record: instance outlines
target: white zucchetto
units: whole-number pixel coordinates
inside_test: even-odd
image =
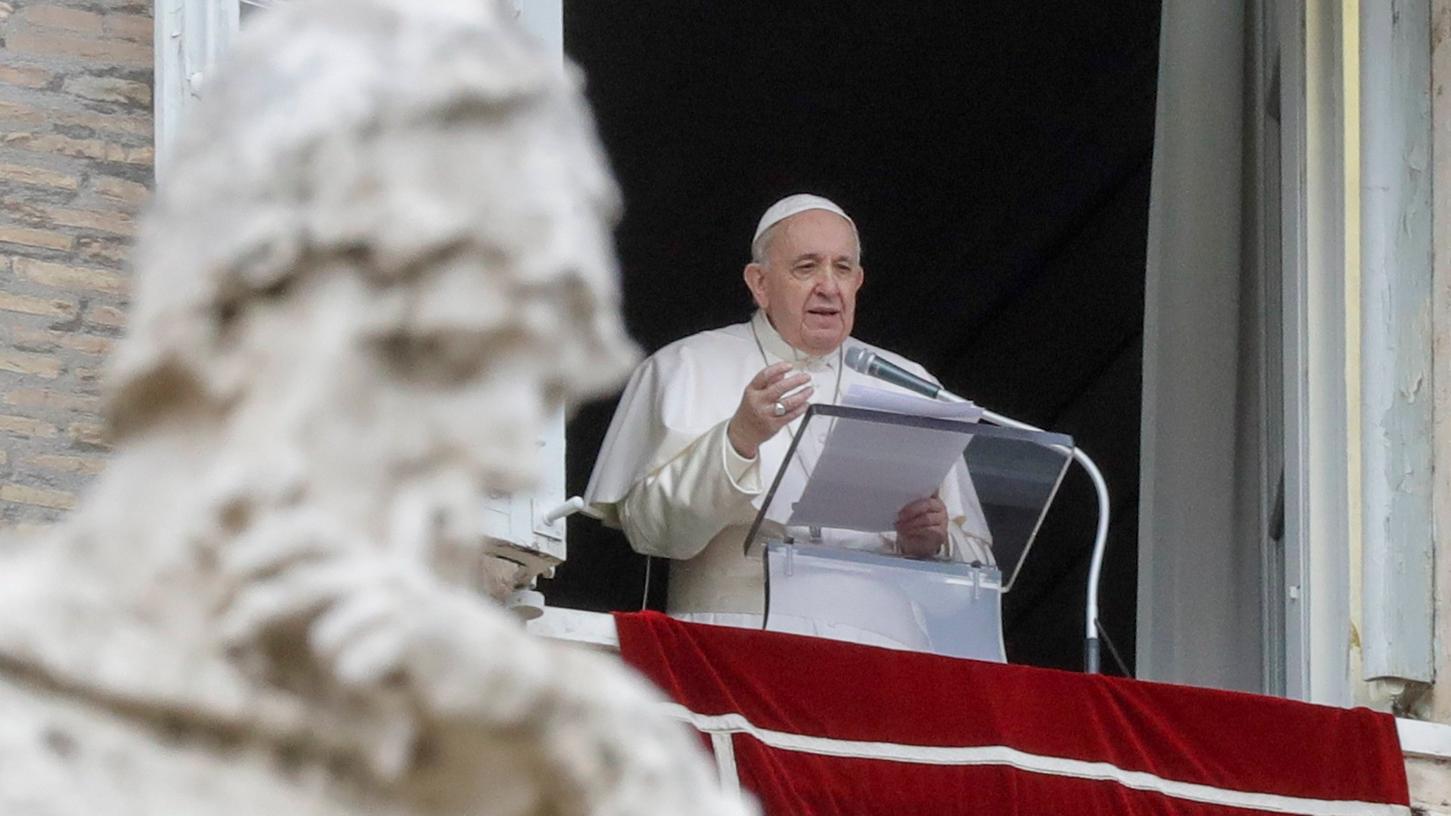
[[[835,203],[823,197],[805,193],[801,193],[785,197],[769,207],[761,217],[752,239],[752,245],[770,228],[784,219],[805,211],[820,209],[837,214],[850,223],[855,231],[856,226],[853,220]]]

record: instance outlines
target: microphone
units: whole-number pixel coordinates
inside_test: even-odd
[[[941,386],[915,374],[883,358],[876,353],[866,348],[858,346],[848,349],[845,353],[845,363],[847,367],[871,377],[882,380],[931,399],[937,399],[943,390]]]

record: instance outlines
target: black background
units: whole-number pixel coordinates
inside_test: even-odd
[[[565,7],[565,51],[583,68],[601,136],[624,193],[627,211],[618,232],[628,329],[647,352],[692,332],[746,319],[752,307],[740,276],[754,224],[765,207],[785,194],[807,191],[829,196],[854,216],[862,234],[866,283],[859,297],[855,335],[924,363],[951,389],[997,411],[1073,436],[1103,467],[1115,499],[1100,614],[1116,646],[1133,666],[1144,266],[1158,44],[1159,0],[1070,3],[994,0],[955,3],[787,2],[780,0],[567,0]],[[1004,600],[1004,625],[1010,659],[1018,663],[1080,668],[1084,594],[1095,512],[1089,480],[1074,468],[1068,475],[1017,587]],[[569,562],[543,587],[552,605],[600,610],[639,608],[645,560],[630,552],[621,535],[578,515],[570,520]],[[568,490],[582,492],[615,403],[584,405],[568,427]],[[661,602],[665,569],[657,559],[651,602]]]

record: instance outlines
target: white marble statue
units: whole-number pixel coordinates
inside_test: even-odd
[[[541,421],[561,403],[616,386],[635,358],[620,323],[609,231],[620,206],[573,77],[549,61],[487,0],[302,0],[259,18],[209,85],[173,157],[138,244],[132,325],[113,362],[108,396],[116,446],[113,462],[71,519],[48,534],[0,549],[0,814],[117,814],[540,814],[742,814],[747,807],[719,791],[696,737],[657,714],[650,691],[612,658],[532,638],[488,596],[503,591],[478,536],[481,496],[530,485]]]

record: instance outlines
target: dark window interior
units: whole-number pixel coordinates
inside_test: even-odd
[[[647,352],[695,331],[743,320],[752,310],[741,276],[756,218],[774,199],[791,192],[814,191],[840,202],[861,226],[867,282],[859,298],[855,335],[924,363],[951,389],[993,409],[1072,436],[1100,463],[1114,493],[1113,522],[1101,601],[1101,616],[1124,661],[1133,666],[1144,267],[1158,49],[1159,0],[1071,3],[1013,0],[909,4],[862,0],[781,3],[777,0],[574,0],[565,3],[565,50],[582,67],[601,136],[624,193],[627,212],[617,234],[629,330]],[[1005,598],[1004,619],[1009,656],[1015,663],[1080,668],[1084,595],[1095,513],[1090,482],[1075,468],[1068,476],[1017,588]],[[639,608],[645,569],[618,533],[578,515],[570,520],[569,562],[543,587],[552,605],[600,610]],[[570,492],[582,492],[615,403],[610,400],[583,406],[568,427]],[[649,597],[658,609],[668,570],[657,560]]]

